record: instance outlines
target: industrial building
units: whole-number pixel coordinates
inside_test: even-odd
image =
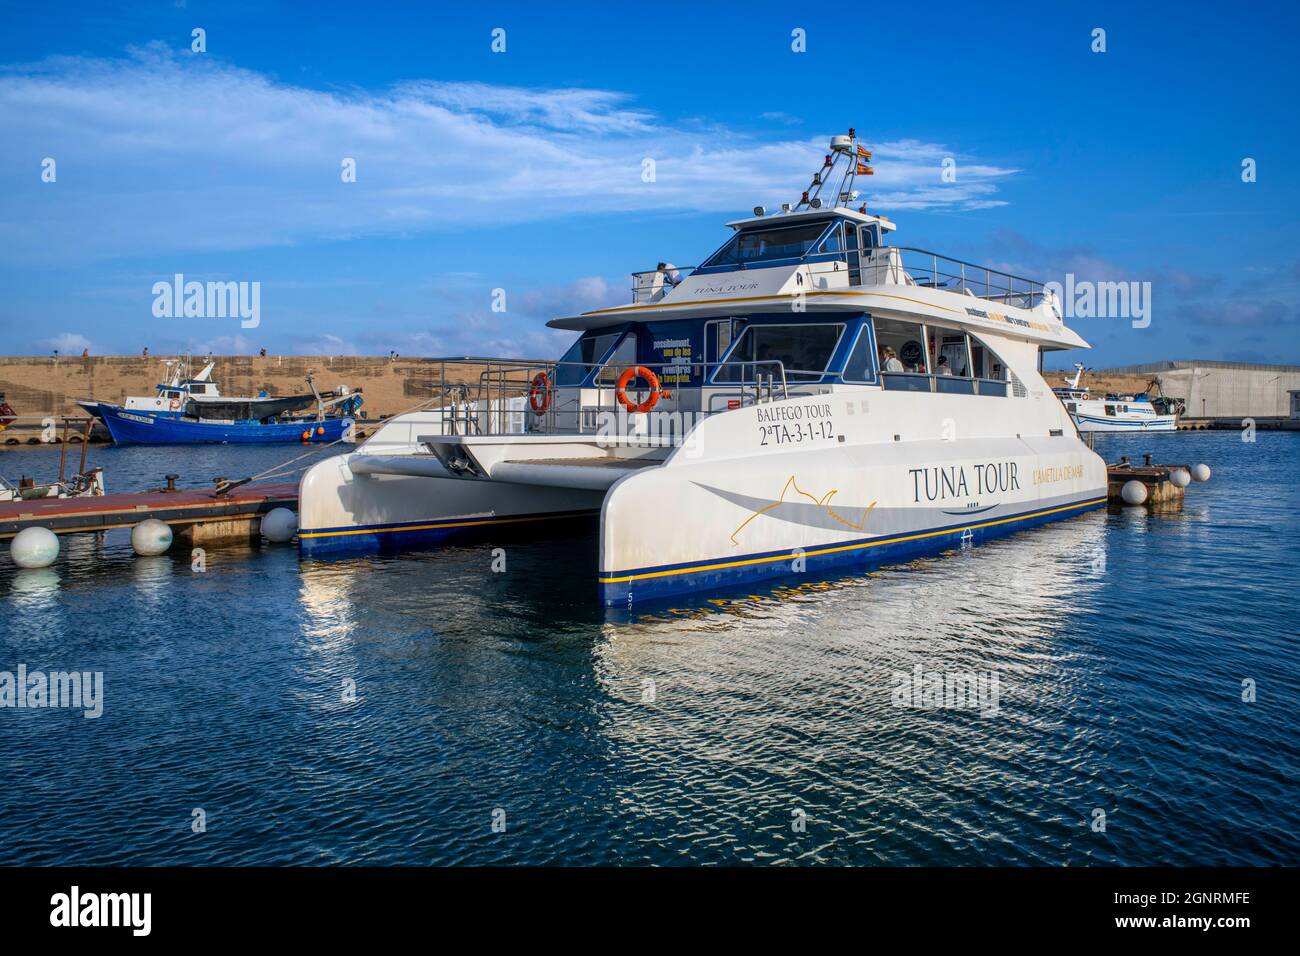
[[[1200,360],[1162,362],[1109,369],[1101,374],[1149,376],[1158,380],[1164,395],[1183,399],[1186,405],[1185,418],[1287,418],[1293,415],[1292,391],[1300,390],[1300,366],[1244,363]]]

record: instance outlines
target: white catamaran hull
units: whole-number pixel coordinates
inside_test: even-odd
[[[488,464],[485,477],[454,477],[425,444],[375,446],[316,465],[303,477],[299,545],[305,556],[419,548],[543,522],[600,517],[599,594],[605,605],[626,606],[645,600],[851,566],[868,566],[965,546],[1105,505],[1106,465],[1068,429],[1034,429],[1036,437],[981,436],[974,421],[971,438],[895,441],[887,434],[890,406],[908,400],[917,434],[940,435],[958,406],[954,397],[932,395],[928,414],[918,420],[914,399],[891,394],[840,393],[764,404],[705,419],[664,461],[630,462],[611,468],[608,458],[549,460],[533,449],[538,439],[444,439],[444,446]],[[388,424],[430,438],[435,426],[417,415]]]

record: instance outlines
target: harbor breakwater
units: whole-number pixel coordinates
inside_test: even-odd
[[[372,420],[397,414],[436,395],[430,385],[440,379],[441,367],[438,359],[341,356],[211,356],[216,365],[213,377],[224,395],[256,395],[263,391],[276,397],[309,391],[306,380],[309,369],[320,392],[337,389],[341,385],[364,391],[366,417]],[[22,356],[0,358],[0,391],[19,416],[83,416],[76,400],[91,399],[119,404],[129,396],[151,395],[166,373],[162,357],[94,356],[90,357]],[[481,366],[457,366],[453,381],[477,382]],[[194,371],[201,369],[203,360],[194,358]]]
[[[395,415],[435,395],[429,385],[440,378],[440,359],[348,356],[276,356],[213,356],[216,366],[214,377],[224,395],[295,394],[307,391],[306,376],[310,369],[321,392],[342,386],[363,389],[367,418],[372,419]],[[165,373],[162,357],[110,356],[75,357],[55,356],[0,357],[0,391],[20,416],[82,415],[77,399],[91,399],[120,404],[130,395],[151,395]],[[1088,383],[1096,392],[1133,392],[1143,390],[1148,380],[1142,376],[1101,374],[1089,378]],[[453,380],[476,383],[483,367],[459,366]],[[1066,374],[1050,371],[1046,377],[1052,386],[1065,384]]]

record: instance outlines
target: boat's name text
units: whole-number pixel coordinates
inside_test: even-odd
[[[1011,461],[973,464],[969,477],[966,466],[952,465],[909,469],[908,473],[912,477],[914,490],[914,503],[919,503],[921,496],[925,496],[927,501],[944,500],[951,498],[967,498],[997,492],[1020,491],[1017,462]]]

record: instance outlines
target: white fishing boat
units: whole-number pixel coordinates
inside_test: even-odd
[[[353,453],[331,458],[306,471],[300,487],[300,550],[304,556],[394,550],[582,518],[599,521],[598,590],[604,604],[629,607],[648,599],[854,565],[882,564],[922,553],[974,546],[1012,531],[1074,516],[1107,502],[1106,465],[1082,441],[1040,370],[1042,351],[1088,347],[1062,320],[1058,302],[1040,283],[921,250],[887,244],[895,223],[856,204],[855,177],[869,172],[869,153],[851,133],[833,138],[830,152],[798,202],[728,223],[733,235],[700,267],[635,273],[632,303],[552,320],[550,326],[580,334],[560,361],[446,360],[435,384],[441,405],[394,417]]]
[[[1054,389],[1080,432],[1121,432],[1176,431],[1177,413],[1172,411],[1166,412],[1164,408],[1170,407],[1171,400],[1161,400],[1164,404],[1159,409],[1146,392],[1130,395],[1106,394],[1101,397],[1093,396],[1088,387],[1080,385],[1084,367],[1082,363],[1075,363],[1076,375],[1066,386]]]
[[[69,480],[62,479],[46,483],[37,483],[35,479],[23,476],[16,484],[0,476],[0,503],[36,500],[50,498],[61,499],[65,498],[101,496],[105,494],[105,482],[102,468],[95,468],[75,475]]]

